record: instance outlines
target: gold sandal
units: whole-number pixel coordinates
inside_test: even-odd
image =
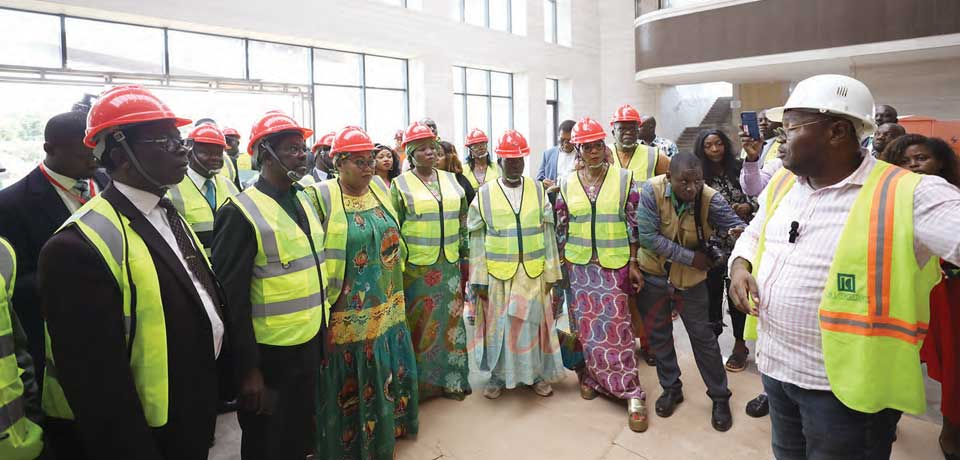
[[[628,402],[628,425],[631,430],[635,432],[643,432],[647,430],[648,426],[647,410],[644,403],[644,400],[640,398],[630,398]]]
[[[598,395],[597,391],[589,386],[584,384],[580,384],[580,394],[583,399],[587,400],[591,400],[595,399]]]

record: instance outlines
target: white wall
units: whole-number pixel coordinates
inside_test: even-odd
[[[659,97],[659,114],[657,118],[657,132],[659,136],[675,140],[686,127],[698,126],[718,97],[732,97],[732,84],[720,82],[691,85],[664,86]]]
[[[626,103],[631,104],[644,115],[657,113],[659,109],[657,95],[659,90],[658,86],[643,84],[635,81],[634,5],[632,1],[616,1],[603,2],[603,13],[600,19],[601,67],[597,73],[601,79],[600,112],[589,115],[606,125],[617,108]]]
[[[960,58],[906,63],[854,67],[849,75],[864,82],[871,91],[877,104],[890,104],[898,110],[899,115],[923,115],[948,120],[960,120]]]
[[[452,66],[461,65],[515,73],[515,127],[526,135],[535,153],[528,163],[537,168],[545,142],[545,77],[557,78],[572,107],[561,107],[561,117],[589,115],[606,120],[615,106],[623,102],[641,103],[633,77],[633,2],[628,0],[604,1],[604,18],[600,18],[599,0],[561,1],[562,15],[572,18],[569,30],[570,47],[545,43],[542,0],[513,0],[515,13],[526,13],[512,20],[523,36],[462,24],[450,18],[456,16],[456,0],[417,0],[417,8],[407,9],[386,5],[375,0],[274,0],[267,3],[257,0],[208,1],[182,0],[149,1],[139,0],[0,0],[1,6],[166,27],[384,55],[410,59],[410,120],[428,116],[437,120],[442,138],[453,138]],[[601,58],[601,45],[614,49]],[[615,20],[616,29],[597,26],[610,24]]]

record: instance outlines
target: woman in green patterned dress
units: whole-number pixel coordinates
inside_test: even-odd
[[[421,399],[439,396],[462,401],[471,391],[468,379],[469,369],[466,332],[462,316],[463,308],[463,296],[460,288],[461,274],[459,263],[461,256],[466,256],[466,238],[465,223],[468,207],[463,191],[453,174],[433,168],[441,150],[432,131],[424,124],[418,122],[411,125],[404,133],[403,146],[413,169],[393,179],[391,191],[392,199],[401,224],[401,233],[409,251],[404,274],[404,291],[406,299],[407,323],[411,331],[416,354]]]
[[[371,181],[374,175],[373,143],[360,128],[349,127],[337,133],[332,150],[339,178],[311,185],[307,190],[319,209],[326,232],[326,268],[329,274],[327,296],[332,308],[320,366],[317,423],[317,458],[333,460],[348,459],[388,460],[393,457],[396,438],[416,434],[418,430],[418,396],[416,363],[410,333],[405,321],[403,286],[403,263],[406,250],[400,237],[398,219],[382,181]]]

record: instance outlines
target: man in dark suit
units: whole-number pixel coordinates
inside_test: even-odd
[[[114,183],[73,217],[41,250],[38,275],[52,351],[43,403],[47,415],[69,427],[50,433],[56,454],[64,458],[129,459],[206,459],[215,426],[217,398],[216,356],[222,344],[223,324],[220,314],[222,296],[195,235],[163,194],[169,186],[183,180],[188,160],[177,128],[190,122],[179,118],[145,88],[129,85],[107,90],[91,108],[85,140],[111,175]]]
[[[39,384],[42,380],[45,359],[43,321],[36,279],[37,261],[41,247],[64,221],[86,201],[107,186],[109,178],[97,169],[98,164],[91,150],[83,144],[87,113],[75,111],[56,115],[47,122],[44,132],[45,141],[43,145],[46,155],[42,163],[21,180],[0,191],[0,235],[6,238],[15,249],[18,261],[13,303],[28,338],[28,349],[33,359]]]

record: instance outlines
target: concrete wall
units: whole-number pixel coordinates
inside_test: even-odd
[[[736,112],[743,111],[757,111],[769,108],[783,105],[789,95],[790,86],[790,82],[769,82],[765,83],[747,83],[739,84],[739,99],[741,102],[741,108]]]
[[[850,75],[864,82],[871,91],[878,104],[888,104],[895,107],[900,115],[925,115],[941,119],[960,120],[960,58],[898,64],[855,67]]]
[[[732,84],[719,82],[691,85],[664,86],[659,96],[659,114],[657,118],[657,132],[659,136],[675,140],[685,128],[698,125],[717,99],[721,97],[728,97],[733,95]]]
[[[606,124],[618,107],[626,103],[632,104],[643,114],[654,114],[659,110],[658,99],[659,87],[655,85],[647,85],[635,81],[634,45],[633,41],[634,31],[634,2],[618,0],[604,2],[603,13],[600,18],[601,68],[598,73],[601,80],[600,111],[589,115]]]

